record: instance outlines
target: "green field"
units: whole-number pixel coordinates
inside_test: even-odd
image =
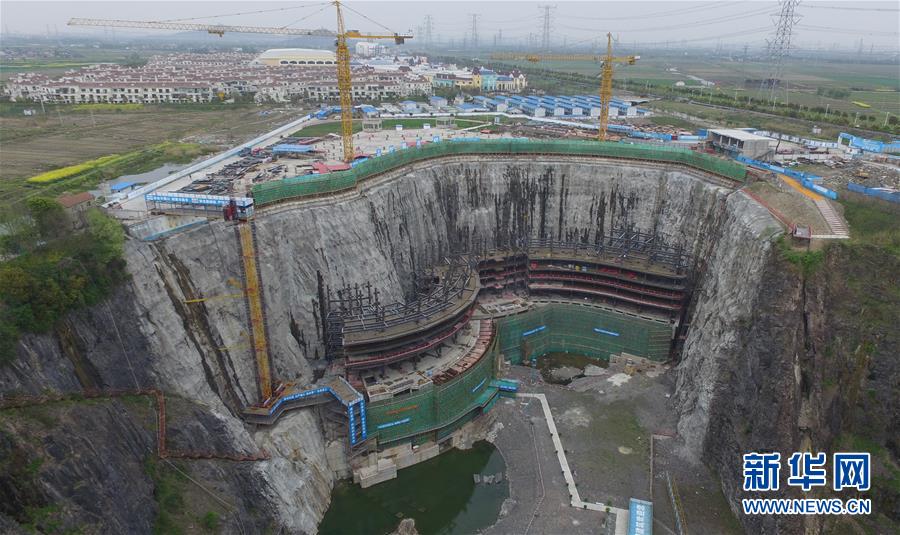
[[[124,64],[137,60],[144,60],[152,55],[160,53],[170,53],[170,51],[146,49],[137,51],[118,48],[101,48],[70,46],[65,47],[66,54],[59,54],[56,46],[27,45],[28,46],[10,46],[4,47],[14,51],[18,48],[26,48],[36,57],[18,57],[14,59],[7,59],[0,63],[0,81],[4,80],[16,73],[34,71],[53,76],[62,74],[67,70],[80,68],[98,63],[109,63]],[[37,57],[42,53],[51,57]]]
[[[117,155],[111,155],[40,175],[31,179],[7,179],[0,182],[0,207],[12,206],[24,200],[38,196],[51,198],[64,194],[90,190],[103,181],[114,179],[121,175],[141,173],[152,170],[167,163],[187,163],[214,150],[212,147],[191,143],[164,143]]]
[[[895,64],[873,64],[803,59],[787,63],[788,102],[810,109],[819,110],[820,117],[809,119],[824,124],[835,111],[850,114],[855,122],[857,111],[861,127],[872,129],[882,127],[886,117],[900,115],[900,83]],[[765,100],[766,95],[759,91],[760,80],[768,76],[769,66],[765,63],[707,56],[643,55],[635,65],[617,67],[615,78],[616,90],[629,90],[639,94],[660,94],[661,88],[672,88],[676,82],[684,82],[679,94],[696,99],[709,95],[710,88],[701,88],[700,82],[690,76],[717,83],[712,96],[721,98],[718,104],[744,108],[747,97]],[[517,62],[503,61],[504,66],[515,66],[528,72],[530,88],[551,93],[575,93],[596,90],[599,65],[592,61],[575,61]],[[836,98],[828,94],[834,91],[846,93]],[[856,105],[854,101],[869,104],[869,108]],[[784,101],[783,92],[778,101]]]
[[[677,117],[666,115],[655,115],[649,118],[651,122],[656,125],[661,125],[670,126],[686,130],[693,131],[703,126],[694,122]]]

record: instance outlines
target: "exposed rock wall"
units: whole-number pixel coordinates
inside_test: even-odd
[[[676,394],[680,413],[679,435],[685,439],[688,450],[698,459],[709,431],[714,399],[728,396],[727,389],[733,385],[726,381],[736,375],[748,373],[749,362],[738,357],[744,350],[749,340],[742,335],[758,316],[759,302],[763,297],[760,291],[768,282],[764,280],[765,269],[770,261],[771,250],[770,237],[780,231],[769,214],[752,200],[741,194],[730,195],[726,207],[726,212],[696,288],[694,310],[688,319],[690,326],[678,368]],[[763,343],[769,344],[771,337],[766,335]]]
[[[515,161],[515,165],[494,160],[475,163],[430,164],[409,172],[387,177],[338,202],[312,201],[277,210],[258,221],[260,259],[269,315],[270,340],[276,356],[275,369],[283,377],[303,373],[306,362],[322,357],[320,303],[326,285],[333,288],[369,280],[381,290],[383,301],[401,299],[412,269],[430,266],[454,250],[467,250],[476,240],[496,244],[521,235],[590,242],[617,226],[657,232],[672,244],[698,254],[717,233],[726,191],[683,171],[645,166],[624,167],[619,163],[584,163]]]
[[[823,250],[816,269],[804,270],[785,259],[778,247],[752,240],[752,229],[765,234],[765,222],[742,226],[750,232],[742,237],[723,234],[710,260],[678,372],[676,395],[680,413],[679,434],[687,440],[687,454],[701,457],[720,477],[724,493],[748,533],[818,533],[867,531],[892,532],[900,522],[900,499],[890,465],[896,466],[898,455],[896,431],[900,425],[898,386],[900,382],[900,336],[896,328],[896,311],[900,309],[900,297],[897,293],[900,259],[870,245],[832,243]],[[739,513],[740,498],[758,497],[742,492],[742,454],[754,451],[778,451],[784,461],[795,451],[829,452],[847,450],[871,451],[873,460],[873,489],[862,497],[872,498],[874,515],[850,520],[815,516],[748,516]],[[826,487],[806,494],[785,485],[786,471],[783,467],[781,489],[764,497],[810,498],[847,498],[853,495],[831,493]],[[729,209],[729,219],[733,213],[745,218],[749,211]],[[845,522],[839,530],[834,523]]]
[[[498,243],[519,235],[591,242],[617,226],[654,232],[694,253],[698,261],[711,255],[694,321],[704,332],[690,334],[679,387],[697,394],[682,393],[683,431],[693,448],[702,444],[714,412],[711,407],[738,341],[734,332],[753,304],[752,291],[741,290],[757,282],[769,247],[764,243],[774,224],[763,209],[683,169],[609,161],[537,161],[525,158],[506,161],[430,162],[386,176],[342,197],[291,204],[261,213],[257,220],[258,251],[265,295],[273,376],[279,380],[310,382],[322,364],[322,321],[324,288],[371,281],[387,300],[401,299],[412,271],[431,265],[452,250],[464,250],[476,240]],[[191,298],[225,296],[240,292],[240,251],[232,225],[217,221],[153,243],[128,242],[126,254],[131,280],[103,305],[70,316],[56,334],[24,338],[15,364],[0,371],[0,390],[38,393],[46,389],[73,391],[83,387],[155,387],[203,406],[201,417],[184,429],[169,430],[182,446],[200,449],[211,435],[217,436],[214,446],[242,452],[265,447],[274,457],[245,470],[223,462],[207,474],[240,472],[242,484],[224,492],[243,494],[253,507],[293,533],[312,533],[327,507],[332,480],[325,455],[325,438],[313,410],[286,415],[274,428],[255,431],[244,426],[238,416],[239,408],[258,399],[254,362],[247,343],[247,320],[242,299],[219,297],[199,303],[184,303]],[[40,484],[65,498],[65,488],[50,479]],[[83,473],[85,481],[102,482],[101,473]],[[95,492],[90,498],[102,503],[110,499]],[[125,427],[128,415],[113,416]],[[124,517],[111,519],[126,526]],[[125,515],[109,507],[110,515]]]

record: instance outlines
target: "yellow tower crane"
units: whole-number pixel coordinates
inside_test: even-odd
[[[613,67],[615,63],[633,65],[641,57],[634,55],[617,57],[613,56],[612,43],[612,35],[608,33],[607,51],[605,55],[587,54],[534,54],[496,53],[491,55],[491,59],[535,62],[546,61],[599,61],[601,65],[601,78],[600,91],[601,109],[598,138],[601,142],[607,139],[607,135],[609,111],[609,106],[612,99],[612,93]]]
[[[76,18],[69,19],[68,26],[87,26],[154,29],[186,31],[204,31],[221,37],[226,33],[247,33],[304,36],[329,36],[336,37],[337,76],[341,109],[341,126],[344,160],[349,163],[353,160],[355,155],[352,137],[352,83],[350,69],[350,57],[347,43],[348,39],[393,39],[397,45],[414,36],[395,33],[389,34],[364,34],[357,30],[346,30],[343,17],[341,0],[333,0],[337,15],[337,31],[322,29],[309,30],[284,27],[262,27],[214,24],[199,24],[180,22],[144,21]]]

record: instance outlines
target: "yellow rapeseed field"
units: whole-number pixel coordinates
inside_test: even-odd
[[[114,154],[91,160],[82,163],[53,170],[28,178],[26,182],[33,183],[43,184],[53,182],[80,174],[84,172],[101,166],[111,164],[121,156]]]

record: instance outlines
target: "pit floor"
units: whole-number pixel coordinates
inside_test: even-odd
[[[630,377],[607,368],[602,376],[578,379],[566,386],[547,384],[536,369],[513,365],[505,376],[520,380],[522,392],[544,393],[547,398],[582,500],[627,509],[629,498],[652,499],[654,506],[654,530],[662,534],[675,534],[675,524],[664,472],[668,471],[680,494],[688,532],[726,534],[742,532],[715,479],[708,469],[681,456],[679,438],[654,439],[654,478],[651,498],[649,444],[651,434],[674,435],[677,419],[672,402],[675,374],[670,370],[654,376],[639,374]],[[492,410],[493,425],[489,437],[500,450],[506,460],[511,491],[510,498],[501,510],[501,519],[486,532],[492,534],[521,533],[615,533],[613,522],[606,522],[605,513],[572,508],[551,439],[538,401],[533,398],[502,399]]]

